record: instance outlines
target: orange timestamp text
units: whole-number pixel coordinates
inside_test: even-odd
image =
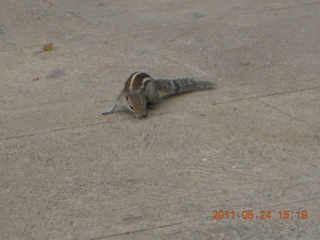
[[[262,210],[261,211],[247,210],[241,211],[238,215],[235,211],[231,211],[216,210],[212,211],[213,214],[212,219],[265,219],[271,219],[275,215],[280,219],[307,219],[308,217],[308,211],[304,210],[293,211],[285,210],[281,210],[277,212],[268,211]]]

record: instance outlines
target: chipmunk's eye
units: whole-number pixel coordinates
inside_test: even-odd
[[[126,94],[126,100],[128,100],[128,96]]]
[[[134,107],[132,106],[129,107],[133,110],[134,110]]]

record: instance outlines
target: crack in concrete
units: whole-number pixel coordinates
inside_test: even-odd
[[[111,123],[111,121],[105,121],[103,122],[98,122],[86,124],[78,126],[67,127],[63,128],[58,128],[47,131],[43,131],[34,133],[19,135],[15,136],[11,136],[1,139],[0,138],[0,142],[4,141],[5,140],[15,139],[27,137],[30,137],[38,135],[50,133],[59,132],[66,130],[76,129],[86,127],[95,126],[108,123]]]
[[[312,123],[300,118],[285,111],[280,109],[280,108],[277,107],[270,104],[265,101],[264,101],[261,99],[256,99],[260,102],[273,109],[274,109],[279,112],[295,120],[299,121],[316,128],[319,128],[319,126],[315,125]]]
[[[89,239],[91,240],[101,240],[106,239],[112,237],[121,236],[123,235],[134,234],[147,231],[158,229],[165,228],[169,227],[182,225],[183,224],[188,222],[178,222],[180,223],[175,223],[164,225],[162,225],[154,227],[142,229],[138,229],[138,230],[124,232],[113,234],[108,235],[94,238]]]
[[[222,15],[222,17],[235,16],[248,15],[260,13],[267,12],[282,10],[284,10],[289,9],[302,7],[316,5],[320,4],[320,2],[311,2],[313,3],[298,4],[300,5],[290,6],[280,7],[276,8],[272,8],[260,10],[248,12],[241,13],[229,14]]]

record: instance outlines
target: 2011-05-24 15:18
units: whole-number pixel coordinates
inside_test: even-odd
[[[247,219],[255,219],[253,218],[262,219],[270,219],[274,216],[272,211],[268,211],[262,210],[258,212],[260,213],[256,213],[252,210],[247,210],[241,211],[241,215],[236,215],[235,211],[224,211],[220,210],[220,211],[215,210],[211,212],[213,213],[212,219],[234,219],[238,218]],[[295,211],[297,212],[286,210],[281,210],[277,212],[280,219],[304,219],[308,218],[308,212],[305,210],[299,211],[301,210]]]

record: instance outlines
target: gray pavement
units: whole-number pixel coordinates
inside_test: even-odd
[[[244,0],[155,1],[103,0],[93,1],[75,0],[0,0],[0,200],[0,239],[21,240],[56,239],[65,240],[150,239],[319,239],[320,233],[320,9],[320,0],[284,0],[280,1]],[[100,114],[109,108],[121,89],[126,78],[134,71],[144,71],[156,78],[172,78],[185,76],[217,82],[217,90],[191,93],[166,99],[158,108],[149,112],[149,118],[140,120],[124,110],[104,117]],[[46,44],[53,44],[53,51],[41,51]]]

